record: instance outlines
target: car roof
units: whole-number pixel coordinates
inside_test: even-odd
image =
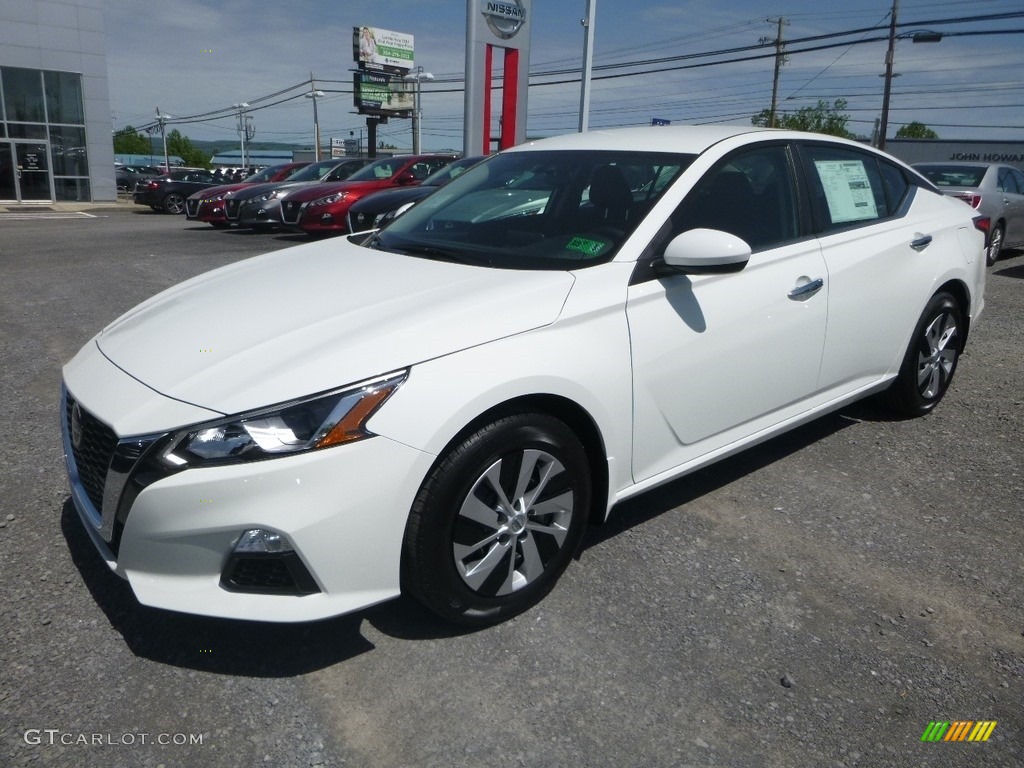
[[[748,135],[758,135],[762,138],[795,139],[814,139],[864,148],[864,144],[832,136],[787,130],[764,128],[747,125],[673,125],[669,126],[648,126],[594,130],[583,133],[574,133],[530,141],[508,151],[520,151],[556,149],[605,150],[632,150],[689,154],[700,154],[715,144],[731,138]]]
[[[973,161],[964,161],[950,160],[948,161],[937,161],[919,162],[913,163],[913,167],[936,167],[940,166],[944,167],[953,166],[969,167],[986,168],[999,165],[1001,164]]]

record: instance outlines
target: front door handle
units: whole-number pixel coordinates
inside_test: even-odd
[[[819,278],[808,282],[793,289],[787,294],[790,299],[797,300],[803,300],[812,296],[818,292],[823,286],[823,279]]]
[[[932,236],[928,235],[921,235],[911,242],[910,246],[914,249],[920,251],[927,247],[933,240]]]

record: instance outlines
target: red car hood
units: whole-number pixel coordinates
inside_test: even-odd
[[[381,189],[395,188],[399,185],[394,184],[390,178],[372,181],[347,181],[317,184],[312,186],[295,190],[287,194],[285,198],[290,201],[307,202],[333,193],[337,191],[352,190],[364,193]],[[413,185],[400,185],[405,187]]]

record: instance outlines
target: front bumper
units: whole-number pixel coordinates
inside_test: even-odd
[[[94,419],[86,403],[65,389],[62,393],[62,432],[72,500],[92,541],[110,569],[127,580],[140,603],[164,609],[227,618],[279,622],[316,620],[353,611],[398,596],[401,546],[409,508],[434,457],[381,436],[346,445],[288,457],[217,467],[161,470],[159,454],[173,428],[127,439],[101,423],[116,442],[98,490],[95,477],[87,480],[72,445],[71,403],[79,403],[79,418]],[[243,532],[257,528],[282,534],[291,542],[295,562],[309,576],[308,589],[282,594],[280,589],[237,591],[224,575],[238,564],[232,553]],[[103,461],[88,459],[92,470]]]

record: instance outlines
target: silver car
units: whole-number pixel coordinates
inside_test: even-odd
[[[988,266],[993,265],[999,257],[1001,251],[1009,248],[1024,247],[1024,173],[1012,166],[985,163],[957,162],[931,162],[915,164],[915,168],[946,194],[960,198],[991,219],[990,245],[987,254]]]

